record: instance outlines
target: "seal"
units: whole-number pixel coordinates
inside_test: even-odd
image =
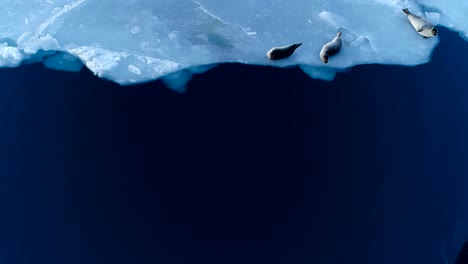
[[[438,32],[438,30],[432,23],[427,20],[423,18],[413,14],[406,8],[402,9],[402,11],[407,15],[408,19],[415,30],[421,35],[426,38],[437,36]]]
[[[302,43],[296,43],[298,44],[287,45],[289,46],[278,47],[274,47],[267,52],[267,57],[271,60],[277,60],[287,58],[293,54],[296,49],[302,45]]]
[[[342,45],[342,42],[341,37],[342,33],[338,32],[336,36],[332,41],[325,44],[322,48],[319,55],[321,60],[325,63],[328,63],[329,57],[330,57],[339,53],[341,49]]]

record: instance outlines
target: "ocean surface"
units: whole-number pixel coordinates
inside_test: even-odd
[[[77,74],[50,70],[37,63],[0,71],[0,264],[155,263],[227,263],[388,264],[450,264],[455,262],[459,249],[468,237],[468,44],[455,33],[442,29],[440,33],[441,42],[435,50],[430,63],[414,67],[371,65],[360,66],[339,74],[332,83],[311,79],[296,67],[284,69],[233,64],[221,65],[192,79],[185,94],[170,91],[161,81],[123,87],[96,77],[86,69]]]

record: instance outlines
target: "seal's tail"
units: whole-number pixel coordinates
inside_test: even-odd
[[[403,11],[403,12],[408,15],[411,14],[411,13],[408,8],[405,8],[401,10]]]

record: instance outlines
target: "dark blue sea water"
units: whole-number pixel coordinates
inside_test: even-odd
[[[468,236],[468,93],[467,77],[468,44],[451,31],[440,30],[441,43],[436,49],[430,63],[415,67],[369,65],[356,67],[329,82],[310,79],[297,68],[284,69],[236,65],[222,65],[193,78],[184,94],[173,93],[159,81],[134,86],[122,87],[94,76],[87,69],[77,74],[49,70],[38,64],[0,70],[0,263],[68,264],[89,263],[262,263],[373,264],[454,263],[459,249]]]

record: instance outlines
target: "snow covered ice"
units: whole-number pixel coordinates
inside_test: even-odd
[[[0,67],[16,67],[24,63],[42,62],[49,68],[79,72],[83,64],[98,76],[126,85],[162,78],[167,85],[175,89],[182,89],[193,73],[200,73],[219,63],[231,62],[282,67],[298,65],[313,78],[332,80],[336,72],[360,64],[385,64],[416,65],[428,62],[432,51],[438,42],[438,37],[425,39],[416,33],[401,10],[406,7],[415,14],[425,17],[433,23],[459,32],[462,37],[468,40],[468,2],[457,0],[284,0],[245,0],[239,1],[217,0],[13,0],[2,2],[0,10]],[[327,65],[323,64],[318,55],[323,44],[333,39],[337,31],[343,32],[343,49]],[[282,46],[299,42],[304,43],[291,57],[280,61],[269,61],[265,53],[274,46]]]

